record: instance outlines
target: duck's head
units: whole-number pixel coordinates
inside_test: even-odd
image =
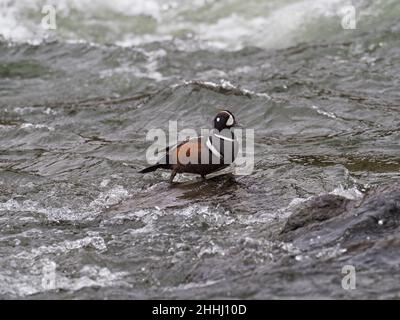
[[[225,129],[229,129],[233,127],[239,126],[238,122],[236,121],[234,116],[230,111],[226,110],[221,110],[215,117],[213,122],[214,128],[218,130],[219,131],[221,131]]]

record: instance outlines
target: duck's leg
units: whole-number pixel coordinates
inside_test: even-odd
[[[173,183],[173,180],[177,172],[175,171],[177,170],[173,170],[169,179],[169,183]]]

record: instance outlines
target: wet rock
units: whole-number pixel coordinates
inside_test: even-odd
[[[321,222],[332,218],[337,216],[341,214],[345,211],[348,204],[349,204],[350,200],[340,196],[328,194],[324,195],[318,196],[311,199],[302,204],[289,218],[284,227],[282,231],[283,234],[292,231],[308,226],[315,225]]]
[[[353,214],[354,218],[350,222],[345,229],[344,238],[347,242],[360,237],[379,238],[383,236],[392,234],[400,225],[400,185],[396,185],[392,186],[384,187],[375,190],[366,195],[361,204],[356,208],[348,213],[349,215]]]
[[[362,250],[366,248],[365,242],[371,242],[380,240],[384,237],[389,237],[397,234],[397,230],[400,225],[400,185],[394,185],[377,188],[368,192],[361,201],[348,200],[338,196],[331,195],[327,195],[315,197],[309,200],[290,217],[286,223],[281,234],[283,239],[292,241],[301,248],[309,250],[314,247],[333,245],[338,243],[344,247],[360,248]]]

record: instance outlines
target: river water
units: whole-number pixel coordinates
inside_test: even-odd
[[[155,298],[399,298],[400,277],[399,196],[390,190],[388,197],[392,207],[371,225],[363,220],[355,228],[345,229],[356,215],[348,214],[348,219],[333,218],[331,225],[317,223],[313,228],[282,237],[282,231],[291,215],[317,196],[329,196],[335,207],[338,202],[357,206],[373,190],[395,185],[400,178],[400,2],[396,0],[322,0],[174,1],[150,0],[80,1],[0,0],[0,298],[142,299]],[[176,185],[167,184],[169,173],[161,171],[144,175],[136,172],[146,166],[145,152],[150,143],[145,138],[148,130],[154,128],[167,129],[169,120],[177,120],[180,128],[208,128],[219,106],[228,107],[244,126],[255,130],[254,172],[247,176],[217,175],[205,181],[189,175],[180,176]],[[56,9],[56,30],[47,30],[41,25],[43,5],[53,3]],[[357,270],[356,290],[343,290],[342,285],[342,267],[349,264]],[[343,29],[341,12],[351,3],[356,9],[356,29]],[[336,238],[323,239],[330,231],[339,233]]]

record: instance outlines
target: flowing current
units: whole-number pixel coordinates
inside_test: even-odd
[[[305,298],[399,298],[400,268],[400,188],[396,188],[400,174],[400,1],[396,0],[247,0],[180,0],[90,1],[0,0],[0,298],[89,299]],[[168,129],[168,120],[177,120],[180,128],[207,128],[220,106],[230,109],[242,125],[255,130],[254,171],[245,177],[222,173],[204,181],[195,176],[181,175],[175,185],[168,185],[169,172],[159,171],[144,175],[136,173],[146,165],[147,133],[150,128]],[[346,264],[356,269],[356,289],[347,291],[342,284]],[[45,28],[46,4],[55,9],[55,29]],[[354,10],[354,25],[346,25],[346,16]]]

